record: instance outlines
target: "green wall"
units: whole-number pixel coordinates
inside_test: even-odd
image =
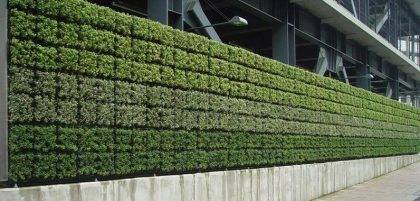
[[[120,13],[80,0],[10,0],[9,127],[10,178],[16,182],[63,181],[85,178],[106,178],[153,174],[174,174],[178,173],[295,164],[419,153],[420,149],[420,110],[399,103],[381,96],[256,55],[243,49],[215,42],[199,36],[183,32],[140,18]]]

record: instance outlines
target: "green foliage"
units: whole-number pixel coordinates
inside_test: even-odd
[[[114,98],[113,94],[114,88],[114,82],[107,80],[98,79],[86,77],[79,77],[79,81],[80,89],[79,94],[82,99],[87,100],[94,100],[104,102],[112,102]]]
[[[131,59],[133,56],[132,43],[132,39],[128,37],[116,36],[115,37],[115,41],[114,45],[115,49],[115,55],[118,57],[122,58],[126,58]]]
[[[78,105],[77,101],[71,100],[69,101],[61,101],[58,103],[57,112],[57,121],[61,123],[68,124],[76,124],[78,121]]]
[[[97,72],[99,71],[98,62],[98,56],[96,53],[87,51],[80,51],[79,54],[78,64],[77,69],[73,69],[80,72],[91,74],[94,75],[98,75]]]
[[[53,154],[35,154],[34,156],[33,167],[34,165],[33,172],[33,176],[34,178],[43,180],[50,179],[56,179],[58,174],[57,172],[56,165],[58,161],[58,159],[57,155]]]
[[[48,18],[44,17],[37,17],[37,27],[36,27],[38,31],[37,34],[37,39],[46,43],[54,44],[58,43],[59,39],[58,36],[59,31],[58,30],[58,23],[56,20],[52,20]]]
[[[11,155],[9,159],[9,169],[10,169],[9,173],[9,177],[11,180],[20,181],[27,181],[33,178],[32,174],[33,168],[33,166],[34,154],[20,154],[16,153],[12,155]]]
[[[120,126],[127,127],[136,127],[145,126],[146,124],[146,108],[141,106],[125,105],[121,105],[116,107],[116,124]]]
[[[36,162],[32,166],[24,167],[22,172],[13,172],[14,178],[21,182],[29,178],[25,172],[34,172],[37,179],[74,178],[72,177],[93,175],[104,176],[114,174],[123,175],[142,172],[159,171],[165,172],[182,171],[193,171],[199,168],[204,170],[231,167],[242,167],[302,163],[316,161],[378,156],[416,153],[416,146],[420,145],[420,140],[387,139],[359,137],[338,137],[242,133],[218,132],[192,132],[164,130],[149,130],[94,128],[90,127],[80,128],[73,127],[37,126],[27,125],[29,126],[12,126],[9,141],[14,146],[10,148],[15,166],[23,166],[21,161],[29,160],[20,153],[30,152],[35,154]],[[58,156],[49,153],[60,152]]]
[[[130,83],[121,81],[117,81],[115,84],[115,98],[117,103],[127,104],[131,104],[140,105],[146,102],[146,86],[143,85]]]
[[[12,8],[17,8],[25,10],[33,9],[36,4],[34,0],[9,0],[8,3],[9,1],[9,6]]]
[[[131,153],[119,153],[115,154],[115,174],[120,175],[127,175],[133,173],[134,170],[132,162],[133,162],[132,159],[133,157]]]
[[[10,63],[19,66],[26,66],[31,67],[35,65],[35,58],[34,53],[35,45],[33,42],[29,42],[27,41],[23,42],[15,38],[13,38],[9,41],[10,43],[10,48],[9,52],[10,56]]]
[[[133,19],[134,21],[133,17],[127,14],[123,13],[115,12],[114,24],[116,24],[119,26],[115,26],[115,31],[120,34],[126,36],[130,36],[133,24],[132,26]]]
[[[75,154],[58,154],[57,157],[57,165],[56,167],[57,179],[69,179],[77,177],[77,170],[78,166],[77,165],[77,155]]]
[[[14,126],[10,129],[9,142],[9,150],[12,155],[15,154],[19,154],[19,153],[28,151],[33,149],[34,135],[30,131],[31,127],[25,126]]]
[[[62,22],[59,22],[58,25],[58,36],[59,40],[57,42],[59,45],[74,48],[76,48],[80,46],[79,38],[79,32],[80,28],[76,25],[74,24],[70,24]]]
[[[42,69],[49,70],[54,70],[58,68],[57,62],[56,62],[58,54],[56,48],[52,47],[44,47],[36,44],[35,49],[32,53],[34,55],[36,63],[35,65],[40,68]]]
[[[55,16],[55,17],[59,16],[59,14],[62,8],[63,8],[67,5],[63,3],[62,4],[60,0],[37,0],[35,6],[36,4],[36,11],[42,14],[46,15]],[[70,5],[69,6],[70,8]]]
[[[32,15],[26,14],[25,12],[19,11],[13,8],[10,12],[10,32],[11,36],[22,38],[34,38],[36,35],[36,17]]]
[[[56,93],[57,86],[56,79],[56,73],[52,72],[48,72],[36,71],[35,74],[35,80],[33,84],[34,85],[33,89],[33,93],[50,97],[54,97]]]
[[[57,117],[56,106],[56,101],[50,98],[42,96],[35,96],[34,101],[34,109],[33,107],[34,120],[38,122],[52,123],[52,122],[56,121]]]
[[[83,131],[82,129],[72,128],[60,127],[58,130],[57,138],[56,142],[57,144],[56,146],[57,150],[65,152],[74,153],[79,149],[78,142],[81,135]]]
[[[32,86],[34,82],[35,78],[34,71],[29,69],[18,67],[15,65],[10,65],[9,68],[8,77],[9,75],[9,92],[12,93],[27,93],[27,94],[32,92]]]
[[[58,50],[58,59],[57,63],[60,68],[60,69],[67,70],[78,70],[79,68],[79,53],[77,50],[65,48],[60,47]]]
[[[98,70],[94,73],[98,75],[103,75],[109,77],[113,76],[114,74],[114,57],[106,55],[99,55],[97,59],[98,67],[95,69]]]
[[[9,117],[9,121],[13,123],[14,122],[29,122],[33,120],[34,110],[33,106],[32,106],[34,99],[28,95],[24,94],[15,94],[8,97],[8,103],[9,101],[8,107]]]
[[[57,83],[59,87],[58,96],[58,97],[63,98],[74,99],[78,99],[80,95],[79,96],[78,83],[78,77],[75,75],[71,75],[63,73],[58,73],[57,79],[58,79]]]
[[[192,33],[186,33],[155,22],[121,13],[81,0],[9,0],[10,10],[10,50],[8,110],[10,130],[9,140],[11,179],[18,182],[37,181],[48,181],[89,177],[123,176],[137,174],[172,173],[294,164],[418,153],[420,149],[420,111],[359,89],[288,66],[252,53],[243,49],[212,41]]]
[[[90,26],[86,25],[82,25],[81,27],[80,25],[79,36],[79,40],[82,48],[85,49],[93,50],[98,53],[113,53],[114,51],[114,37],[115,37],[113,33],[106,31],[100,31]]]

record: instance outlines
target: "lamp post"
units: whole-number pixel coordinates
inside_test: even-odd
[[[245,19],[239,16],[234,16],[234,17],[229,20],[230,21],[224,22],[213,24],[197,27],[193,27],[185,30],[194,30],[201,29],[209,27],[213,27],[225,25],[231,25],[237,27],[247,26],[248,25],[248,21]]]
[[[366,74],[368,75],[358,76],[348,76],[347,79],[353,79],[362,78],[373,79],[374,77],[374,75],[370,74]]]

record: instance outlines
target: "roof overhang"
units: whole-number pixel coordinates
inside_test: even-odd
[[[420,18],[420,1],[418,0],[405,0],[408,4],[411,9],[416,16]]]
[[[346,35],[346,38],[353,40],[362,45],[367,46],[369,50],[380,56],[390,63],[398,67],[398,69],[406,73],[415,80],[420,81],[420,68],[417,64],[396,48],[390,43],[355,17],[352,13],[343,7],[334,0],[291,0],[292,3],[295,3],[310,11],[311,13],[320,18],[322,23],[330,25]],[[419,0],[412,0],[415,1]]]

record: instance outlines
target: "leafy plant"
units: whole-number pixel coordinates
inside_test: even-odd
[[[240,48],[209,40],[201,36],[176,30],[148,20],[122,13],[81,0],[9,0],[10,10],[10,47],[8,108],[9,116],[10,178],[17,182],[48,181],[94,177],[124,176],[136,174],[173,173],[270,166],[419,153],[420,149],[420,110],[406,106],[372,93],[265,58]]]

